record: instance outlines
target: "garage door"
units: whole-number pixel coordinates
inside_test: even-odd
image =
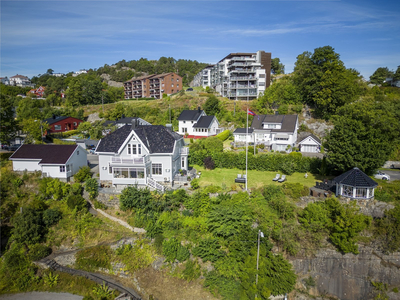
[[[316,146],[308,145],[303,145],[301,148],[301,152],[316,152]]]

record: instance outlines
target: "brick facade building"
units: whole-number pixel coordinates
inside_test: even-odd
[[[135,77],[128,81],[124,82],[124,87],[125,99],[140,98],[145,98],[152,97],[157,99],[161,99],[163,94],[172,94],[178,92],[182,89],[182,78],[174,72],[169,73],[148,75],[148,76]]]

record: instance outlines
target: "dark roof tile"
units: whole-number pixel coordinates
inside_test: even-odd
[[[178,118],[178,121],[184,121],[182,120],[188,121],[192,121],[190,120],[197,121],[204,110],[183,110]]]
[[[193,127],[194,128],[209,128],[212,123],[213,119],[214,121],[214,116],[201,116],[199,120],[197,122]]]
[[[334,178],[334,181],[340,184],[343,184],[355,187],[376,187],[378,184],[359,169],[355,166],[354,168]]]
[[[10,158],[11,160],[16,159],[41,159],[40,164],[65,164],[78,146],[79,145],[38,145],[24,144],[16,151],[13,154]]]

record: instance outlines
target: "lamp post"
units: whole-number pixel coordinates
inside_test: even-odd
[[[263,239],[264,237],[263,231],[262,233],[261,230],[259,230],[258,235],[258,242],[257,259],[257,264],[256,281],[256,287],[258,283],[258,277],[259,261],[259,252],[260,244],[260,240],[261,236]],[[255,298],[257,298],[257,294],[256,293]]]

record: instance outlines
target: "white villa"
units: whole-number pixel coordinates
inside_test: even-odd
[[[132,120],[132,125],[126,125],[118,129],[112,133],[101,139],[96,148],[95,152],[99,157],[99,167],[100,181],[106,183],[110,183],[115,186],[136,185],[134,184],[148,186],[163,191],[163,187],[160,182],[173,184],[175,175],[179,174],[179,170],[187,170],[188,166],[188,148],[184,146],[184,141],[182,136],[161,125],[137,125],[136,120]]]
[[[298,115],[255,115],[250,128],[248,129],[246,135],[246,128],[237,128],[233,134],[235,144],[243,144],[246,142],[257,145],[263,144],[270,150],[291,152],[291,147],[295,147],[297,139],[298,119]]]

